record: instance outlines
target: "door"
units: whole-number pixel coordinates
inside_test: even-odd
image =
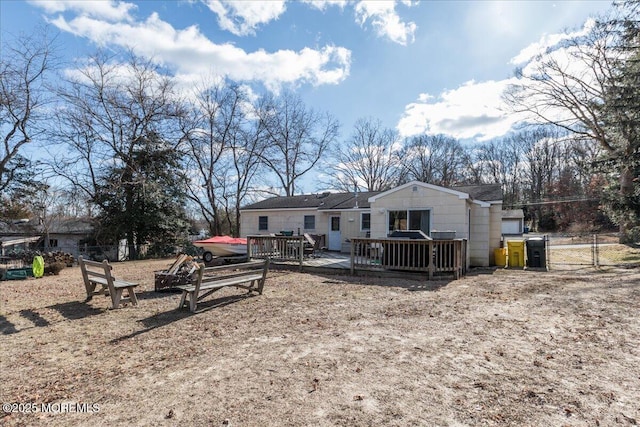
[[[328,245],[329,250],[337,251],[341,251],[341,241],[340,220],[341,216],[331,216],[329,219]]]

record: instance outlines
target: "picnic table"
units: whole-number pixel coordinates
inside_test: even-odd
[[[205,268],[204,264],[201,264],[197,272],[194,273],[196,277],[192,284],[182,285],[176,286],[176,288],[182,290],[182,294],[178,309],[182,308],[188,303],[191,311],[195,312],[197,308],[197,303],[211,294],[223,288],[231,286],[245,289],[249,292],[258,292],[258,294],[262,294],[265,281],[269,265],[269,259],[261,260],[244,263]]]

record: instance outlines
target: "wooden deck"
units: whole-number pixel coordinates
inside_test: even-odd
[[[428,240],[352,238],[350,254],[327,251],[312,245],[304,236],[283,236],[257,235],[248,237],[247,254],[250,259],[270,258],[273,268],[296,269],[300,271],[317,271],[334,272],[342,270],[348,274],[382,274],[404,272],[422,277],[426,274],[428,279],[449,275],[456,279],[464,275],[466,271],[466,240]]]
[[[305,271],[309,271],[325,269],[338,270],[344,270],[343,273],[349,273],[351,269],[351,262],[349,254],[325,251],[313,257],[307,257],[303,259],[302,270]],[[274,261],[271,265],[295,268],[299,268],[299,262],[291,260],[290,261],[285,260],[281,261]]]

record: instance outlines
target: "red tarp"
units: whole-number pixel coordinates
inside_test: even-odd
[[[197,244],[218,243],[225,244],[242,244],[247,245],[247,238],[235,238],[228,236],[215,236],[208,239],[196,241],[192,243]]]

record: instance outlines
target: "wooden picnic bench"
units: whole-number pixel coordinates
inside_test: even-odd
[[[120,303],[129,302],[133,305],[137,305],[137,300],[134,289],[138,284],[129,282],[115,278],[111,273],[112,267],[107,260],[100,262],[85,260],[80,256],[78,260],[81,270],[87,294],[87,301],[91,300],[93,296],[102,294],[111,296],[112,304],[114,309],[119,307]],[[123,297],[123,290],[127,290],[127,297]],[[95,289],[100,286],[99,290]]]
[[[174,287],[183,291],[178,309],[182,309],[188,301],[191,312],[195,312],[197,307],[197,303],[214,292],[226,287],[231,286],[246,289],[250,292],[256,291],[261,295],[269,266],[269,259],[207,268],[202,263],[199,269],[194,274],[196,276],[192,284],[182,285]]]

